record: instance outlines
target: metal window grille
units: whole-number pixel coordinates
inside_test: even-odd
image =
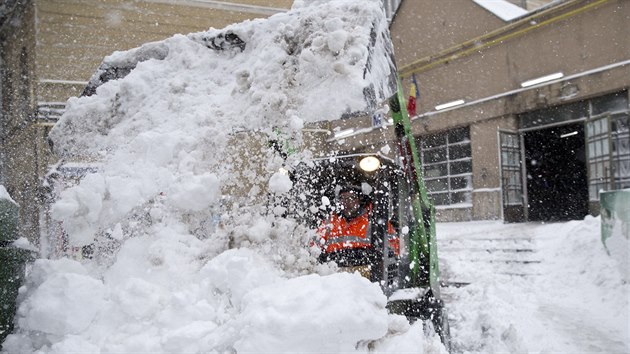
[[[523,192],[521,169],[521,152],[519,138],[518,134],[501,134],[500,138],[501,150],[501,164],[503,183],[504,203],[507,205],[523,205],[523,201],[522,190]]]
[[[65,110],[65,102],[38,102],[37,117],[38,122],[43,123],[56,123],[63,114]]]
[[[434,201],[436,205],[449,205],[471,203],[472,199],[472,152],[468,127],[451,129],[446,132],[417,138],[417,146],[419,146],[425,182],[428,194]]]
[[[586,126],[586,135],[588,166],[589,197],[590,201],[598,201],[600,191],[630,188],[630,109],[627,92],[621,92],[589,100],[589,116]]]

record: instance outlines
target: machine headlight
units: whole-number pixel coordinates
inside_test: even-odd
[[[373,156],[367,156],[360,160],[359,165],[361,169],[368,172],[372,172],[378,169],[381,165],[380,161],[377,157]]]

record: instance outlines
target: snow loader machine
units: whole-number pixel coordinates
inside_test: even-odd
[[[406,100],[398,74],[388,25],[384,17],[374,19],[371,25],[370,42],[367,49],[368,54],[363,71],[364,84],[362,88],[364,105],[361,109],[348,110],[340,117],[325,117],[329,120],[307,124],[302,131],[302,149],[310,152],[312,157],[289,170],[293,184],[287,206],[288,214],[317,230],[334,210],[335,195],[343,185],[359,186],[372,204],[369,220],[368,235],[372,248],[363,259],[334,259],[341,270],[360,273],[379,285],[388,299],[387,309],[392,313],[406,316],[410,322],[422,321],[428,334],[437,333],[446,349],[451,352],[451,339],[447,313],[440,289],[441,285],[436,237],[435,207],[427,192],[420,157],[411,128],[411,123]],[[291,142],[278,140],[271,144],[283,155],[291,155]],[[391,225],[399,242],[399,253],[395,254],[388,242]],[[328,97],[317,97],[324,102],[338,94],[331,90]]]
[[[374,111],[354,114],[352,118],[339,120],[336,127],[331,128],[335,123],[329,123],[325,130],[321,124],[304,130],[325,135],[316,142],[320,150],[318,156],[297,166],[291,173],[294,184],[289,204],[289,213],[315,229],[335,210],[333,199],[342,185],[359,185],[372,204],[368,232],[372,248],[364,259],[333,259],[342,271],[359,271],[373,282],[379,283],[388,299],[389,312],[406,316],[410,322],[420,320],[424,322],[426,331],[437,333],[446,348],[450,351],[450,334],[447,313],[440,292],[440,280],[436,239],[435,208],[428,196],[424,181],[418,152],[410,128],[410,122],[399,80],[395,80],[395,93],[385,102],[381,102]],[[353,131],[346,127],[356,120],[377,122],[377,127],[353,129],[359,132],[363,131],[373,137],[361,137],[362,133],[344,137],[344,132]],[[395,255],[388,243],[388,226],[392,225],[399,240],[399,254]],[[313,205],[319,205],[318,209],[313,211]]]
[[[322,117],[321,121],[306,123],[302,129],[302,141],[296,147],[282,135],[282,127],[277,128],[275,137],[266,132],[247,130],[232,133],[231,150],[225,154],[239,158],[231,162],[238,185],[221,193],[229,195],[260,189],[259,195],[271,195],[264,191],[268,179],[259,177],[269,171],[252,170],[254,156],[265,158],[264,151],[270,149],[285,159],[296,151],[308,151],[310,157],[296,164],[286,164],[286,171],[294,184],[289,193],[280,200],[269,200],[269,205],[280,203],[287,215],[316,230],[334,209],[335,189],[344,184],[361,185],[372,203],[370,218],[369,238],[372,245],[372,252],[362,260],[334,260],[343,271],[368,266],[370,280],[379,284],[388,298],[388,311],[405,316],[411,321],[423,321],[426,329],[439,335],[446,348],[450,351],[450,337],[447,313],[441,296],[434,205],[428,196],[400,80],[397,73],[388,25],[383,13],[370,21],[354,25],[368,28],[367,56],[359,69],[363,71],[362,86],[353,88],[363,102],[360,109],[349,109],[340,117]],[[118,62],[104,62],[91,79],[83,94],[90,97],[98,87],[108,81],[123,78],[140,62],[151,59],[162,60],[168,55],[168,48],[158,41],[135,49]],[[204,36],[190,36],[215,52],[230,52],[233,56],[244,55],[248,40],[228,29],[213,37]],[[388,245],[388,225],[392,225],[399,240],[399,253],[395,255]],[[289,54],[293,62],[301,62],[295,58],[307,45],[294,40]],[[329,89],[319,101],[324,102],[338,98],[334,89]],[[307,19],[311,32],[317,30],[312,21]],[[299,85],[293,85],[291,89],[300,90]],[[323,116],[327,113],[310,111]]]

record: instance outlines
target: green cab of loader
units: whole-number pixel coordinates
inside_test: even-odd
[[[372,148],[343,150],[343,144],[336,145],[339,149],[299,165],[292,173],[294,184],[290,213],[315,230],[333,211],[333,201],[340,186],[347,185],[362,186],[363,191],[369,198],[371,209],[369,216],[368,237],[372,246],[363,259],[334,259],[341,270],[354,271],[367,266],[370,271],[359,271],[374,282],[379,283],[388,299],[389,312],[406,316],[411,321],[421,320],[430,325],[440,337],[446,348],[450,351],[450,335],[446,309],[441,298],[435,226],[435,209],[426,192],[415,145],[410,130],[409,118],[400,108],[405,99],[393,96],[389,103],[389,114],[396,134],[393,148],[386,152]],[[392,225],[399,242],[399,255],[392,254],[388,248],[389,225]]]

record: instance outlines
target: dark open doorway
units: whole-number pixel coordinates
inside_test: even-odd
[[[566,125],[542,129],[525,133],[524,138],[524,144],[526,156],[528,208],[528,220],[535,221],[573,220],[584,218],[588,213],[588,190],[585,160],[585,148],[584,125],[580,123]]]

